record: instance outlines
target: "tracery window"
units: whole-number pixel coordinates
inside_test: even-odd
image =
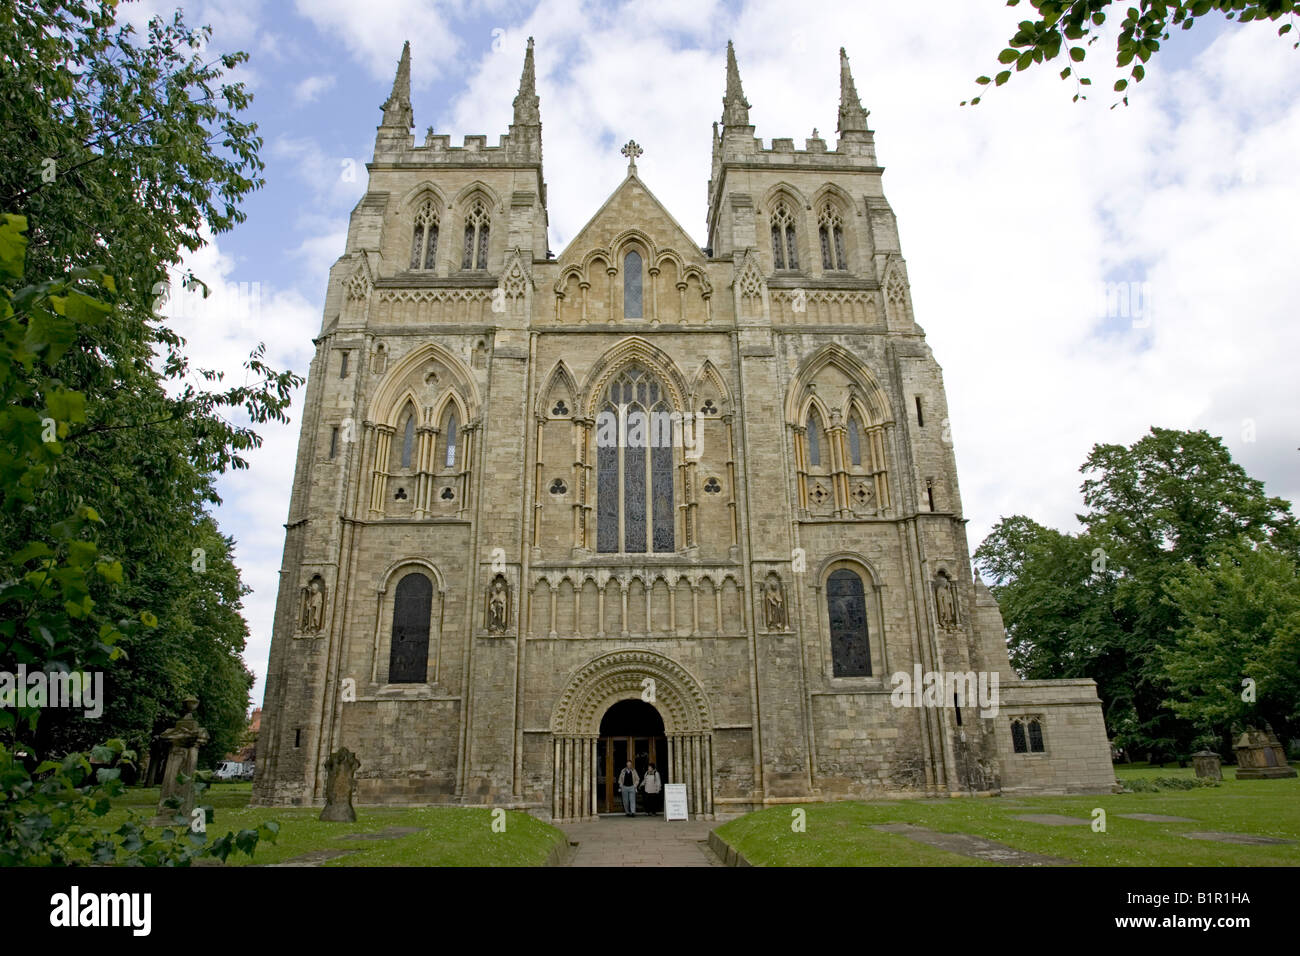
[[[412,248],[410,266],[411,270],[433,270],[435,263],[439,221],[437,211],[432,200],[427,198],[417,209],[414,222]]]
[[[826,594],[834,677],[870,676],[872,672],[870,658],[865,596],[861,577],[852,570],[841,568],[831,573],[827,581]]]
[[[643,317],[642,294],[642,258],[637,251],[629,251],[624,260],[624,318],[639,318]]]
[[[844,270],[848,268],[844,250],[842,219],[833,203],[828,201],[823,206],[819,216],[819,234],[822,256],[823,270]]]
[[[784,269],[797,270],[798,265],[794,219],[786,205],[785,200],[779,200],[773,210],[771,217],[771,234],[775,269],[780,270]]]
[[[673,472],[673,410],[659,382],[642,368],[632,366],[619,373],[610,385],[597,422],[597,552],[610,553],[672,552],[675,548],[674,485]]]
[[[482,198],[478,198],[472,203],[466,216],[465,225],[464,249],[462,269],[486,270],[487,262],[490,226],[490,218],[486,204]]]
[[[422,683],[426,681],[432,596],[432,583],[423,573],[409,573],[401,579],[395,591],[388,683]]]

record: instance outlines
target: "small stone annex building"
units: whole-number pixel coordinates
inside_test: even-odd
[[[628,174],[561,253],[550,253],[539,106],[530,39],[509,132],[493,147],[484,136],[414,138],[407,46],[378,130],[367,191],[352,213],[345,252],[332,268],[307,389],[275,619],[254,798],[260,806],[322,803],[325,759],[342,746],[359,756],[358,803],[510,805],[562,821],[615,809],[614,774],[628,760],[657,763],[667,781],[686,784],[691,813],[719,817],[775,804],[857,797],[1110,790],[1114,780],[1100,704],[1092,680],[1020,681],[1009,667],[999,607],[971,570],[941,372],[913,315],[907,272],[868,122],[842,50],[838,140],[757,139],[730,44],[723,114],[713,133],[707,248],[699,248],[636,173],[637,144],[627,144]],[[980,710],[945,686],[922,706],[898,706],[893,675],[925,672],[1000,679],[997,713]]]

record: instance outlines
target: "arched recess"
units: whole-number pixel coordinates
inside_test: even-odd
[[[560,360],[551,369],[537,393],[534,419],[535,443],[538,453],[535,465],[532,534],[532,546],[538,550],[546,546],[566,553],[579,544],[581,468],[575,462],[575,450],[583,434],[578,405],[579,390],[576,381],[564,361]]]
[[[432,598],[429,617],[427,650],[428,668],[426,681],[403,684],[414,693],[421,693],[426,685],[438,683],[442,678],[440,653],[446,600],[446,585],[444,577],[436,565],[422,558],[402,558],[391,564],[380,577],[376,592],[376,615],[373,639],[370,651],[370,680],[373,687],[388,685],[394,622],[394,603],[398,584],[410,574],[420,574],[428,579],[432,587]]]
[[[581,431],[577,437],[577,459],[586,481],[579,481],[582,511],[575,511],[576,546],[606,552],[644,553],[649,550],[667,553],[695,547],[698,532],[688,503],[695,460],[688,454],[683,414],[689,410],[687,385],[679,369],[668,355],[641,337],[628,337],[608,350],[593,366],[581,390]],[[625,372],[630,376],[646,375],[650,391],[631,402],[610,403],[610,385]],[[654,528],[645,535],[650,548],[628,529],[639,527],[648,516]],[[637,489],[650,489],[644,510],[632,506],[639,496]],[[638,416],[648,425],[647,434],[634,438]],[[649,462],[627,457],[634,449],[648,454]],[[615,441],[607,441],[615,431],[620,437]],[[632,408],[636,413],[620,414]]]
[[[821,652],[824,676],[832,680],[881,682],[889,673],[884,606],[885,588],[877,571],[862,555],[842,550],[824,559],[812,580],[819,623],[818,633],[822,635]],[[850,573],[860,585],[862,625],[865,629],[866,674],[859,669],[846,668],[845,646],[837,647],[836,642],[849,636],[853,616],[852,601],[852,581],[847,579]]]
[[[403,485],[401,497],[410,503],[398,510],[416,517],[461,511],[468,506],[469,474],[474,462],[473,436],[480,403],[478,390],[469,370],[459,358],[437,343],[425,343],[393,362],[380,381],[371,400],[366,421],[371,473],[370,512],[384,514],[395,497],[391,479],[401,459],[403,435],[398,433],[399,419],[409,403],[419,410],[416,449],[411,465],[415,473],[414,487]],[[443,467],[446,441],[438,442],[440,430],[446,429],[449,411],[454,412],[458,430],[458,449],[454,468]],[[453,475],[446,481],[439,475]]]
[[[845,190],[835,184],[827,183],[817,190],[813,197],[810,223],[815,242],[810,243],[816,252],[815,267],[828,275],[843,275],[853,272],[860,259],[858,255],[857,225],[853,200]],[[840,236],[834,235],[837,227]]]
[[[609,381],[627,365],[643,364],[652,373],[657,375],[669,392],[673,407],[680,412],[687,408],[688,387],[676,364],[668,354],[640,336],[631,336],[617,343],[606,351],[594,364],[581,389],[583,410],[586,417],[594,417],[598,411]]]
[[[572,671],[552,713],[553,768],[552,813],[556,820],[590,819],[596,815],[597,798],[594,768],[602,716],[617,702],[630,699],[649,700],[662,717],[670,753],[665,775],[667,782],[686,784],[690,813],[712,818],[713,810],[712,732],[714,724],[707,696],[698,680],[680,664],[659,653],[643,649],[629,649],[603,654]]]
[[[846,516],[850,513],[883,514],[890,508],[890,432],[894,424],[890,403],[884,389],[861,361],[841,345],[831,343],[817,350],[803,362],[787,390],[785,412],[796,464],[798,504],[802,510]],[[807,426],[814,409],[825,431],[825,441],[819,449],[820,463],[813,463]],[[855,418],[860,426],[852,437],[859,449],[858,464],[853,464],[850,424]]]
[[[462,215],[467,205],[478,194],[482,195],[491,208],[494,215],[504,212],[504,204],[499,194],[489,185],[481,180],[475,180],[462,188],[457,192],[450,205],[455,212]]]

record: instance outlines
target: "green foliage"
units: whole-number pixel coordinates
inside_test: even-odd
[[[33,311],[23,333],[32,356],[0,371],[26,379],[26,391],[12,401],[15,434],[44,460],[19,483],[0,466],[4,494],[24,501],[0,522],[0,578],[8,577],[7,554],[21,555],[25,572],[40,574],[25,546],[55,533],[85,537],[85,528],[51,528],[51,514],[92,523],[105,567],[58,605],[46,594],[33,613],[72,613],[88,599],[109,621],[147,621],[155,626],[112,637],[123,659],[106,676],[111,706],[98,722],[63,713],[42,721],[33,743],[43,752],[83,749],[105,736],[118,736],[139,750],[179,716],[178,703],[189,694],[200,697],[198,717],[213,735],[203,759],[215,757],[242,732],[252,678],[240,659],[247,633],[239,604],[246,591],[231,560],[233,543],[221,536],[205,509],[218,502],[214,479],[227,468],[247,467],[243,452],[258,446],[257,424],[285,420],[292,390],[302,379],[269,367],[260,346],[248,357],[246,383],[229,388],[214,371],[190,368],[181,339],[153,310],[182,254],[244,219],[238,202],[261,183],[260,136],[239,117],[250,101],[246,89],[226,76],[246,55],[204,56],[209,30],[187,28],[180,15],[152,22],[143,38],[115,22],[115,6],[63,0],[21,0],[4,8],[11,16],[0,36],[0,151],[0,208],[23,213],[31,226],[29,237],[5,239],[0,256],[12,264],[27,250],[21,278],[33,287],[71,277],[73,285],[49,289],[49,308]],[[57,663],[38,643],[0,650],[0,662]],[[112,293],[111,312],[84,284],[92,280]],[[193,549],[204,548],[207,567],[201,574],[190,567]],[[48,423],[58,441],[43,443],[40,423]]]
[[[284,419],[299,376],[269,368],[260,345],[248,358],[246,384],[222,389],[218,373],[190,369],[182,340],[153,311],[158,291],[183,253],[243,219],[237,203],[261,182],[256,129],[238,118],[250,100],[242,85],[224,80],[245,54],[202,59],[209,32],[155,18],[142,45],[130,27],[115,24],[116,5],[66,0],[24,0],[4,4],[0,44],[0,152],[0,264],[0,670],[105,671],[109,699],[101,722],[35,708],[0,708],[0,863],[116,862],[175,866],[201,854],[247,853],[274,828],[256,828],[210,842],[181,820],[155,840],[130,820],[106,838],[88,820],[107,814],[138,749],[175,718],[178,700],[196,691],[215,748],[233,745],[244,730],[250,676],[240,658],[247,632],[239,608],[244,589],[230,556],[234,543],[220,534],[204,507],[218,501],[214,479],[227,468],[246,467],[241,453],[260,444],[255,425]],[[196,547],[206,551],[205,568],[197,573],[189,558]]]
[[[1116,42],[1116,67],[1127,68],[1134,84],[1145,78],[1146,65],[1175,28],[1189,30],[1197,20],[1213,13],[1241,23],[1294,17],[1297,7],[1296,0],[1140,0],[1124,12]],[[1056,57],[1065,48],[1072,63],[1083,63],[1089,47],[1099,40],[1097,32],[1105,23],[1113,0],[1029,0],[1039,19],[1021,21],[997,59],[1000,64],[1013,65],[1017,72]],[[1059,73],[1062,79],[1076,76],[1075,101],[1087,98],[1083,87],[1091,85],[1091,78],[1080,75],[1069,65]],[[1114,91],[1125,93],[1121,101],[1127,106],[1129,78],[1121,78],[1115,82]],[[997,73],[996,85],[1001,86],[1011,77],[1011,69]],[[1292,32],[1293,21],[1289,20],[1277,29],[1279,37]],[[975,79],[980,86],[990,83],[988,75]],[[961,104],[979,104],[979,95]],[[1007,0],[1007,6],[1017,7],[1021,0]],[[1292,47],[1300,48],[1299,40]]]
[[[1173,642],[1160,653],[1171,691],[1169,707],[1211,735],[1224,750],[1224,734],[1246,725],[1271,724],[1282,737],[1294,739],[1300,731],[1300,567],[1293,556],[1270,544],[1256,544],[1247,540],[1228,542],[1201,566],[1188,565],[1166,582],[1164,601],[1182,610],[1182,623]]]
[[[1208,609],[1211,590],[1229,591],[1230,582],[1207,572],[1224,546],[1243,547],[1257,566],[1265,553],[1280,556],[1269,566],[1273,590],[1285,589],[1287,561],[1294,569],[1298,526],[1286,500],[1265,495],[1263,486],[1234,462],[1220,440],[1204,432],[1155,429],[1131,446],[1095,445],[1084,466],[1082,531],[1073,535],[1046,528],[1021,515],[1001,520],[974,554],[1000,604],[1007,627],[1012,663],[1026,678],[1090,676],[1096,678],[1109,730],[1118,746],[1159,756],[1186,754],[1210,738],[1223,743],[1240,712],[1208,704],[1222,697],[1222,687],[1253,675],[1269,689],[1267,718],[1278,728],[1291,727],[1283,701],[1295,670],[1277,662],[1295,645],[1284,637],[1290,604],[1275,596],[1280,611],[1250,664],[1245,655],[1260,637],[1242,638],[1210,659],[1194,660],[1211,642],[1230,644],[1235,638]],[[1259,624],[1263,615],[1248,616],[1240,598],[1236,602],[1241,631]]]

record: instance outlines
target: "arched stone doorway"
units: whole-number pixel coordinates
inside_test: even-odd
[[[687,785],[688,808],[692,816],[713,817],[712,719],[706,696],[698,680],[681,665],[662,654],[646,650],[623,650],[602,655],[577,668],[570,676],[553,712],[551,724],[553,781],[551,810],[553,819],[564,821],[592,819],[604,808],[606,797],[598,760],[605,760],[606,772],[610,757],[602,747],[603,721],[613,711],[611,730],[642,726],[632,721],[649,721],[648,729],[658,729],[644,709],[614,708],[622,702],[645,703],[662,724],[662,736],[632,732],[620,734],[625,738],[642,739],[661,738],[667,753],[656,760],[665,781]]]
[[[667,767],[668,746],[662,718],[653,705],[638,698],[617,701],[602,716],[596,751],[596,789],[597,811],[602,814],[623,812],[620,796],[617,791],[616,780],[628,761],[632,761],[638,777],[643,779],[649,765],[654,763],[665,783],[677,782],[669,778]],[[645,809],[642,795],[638,794],[638,812]]]

